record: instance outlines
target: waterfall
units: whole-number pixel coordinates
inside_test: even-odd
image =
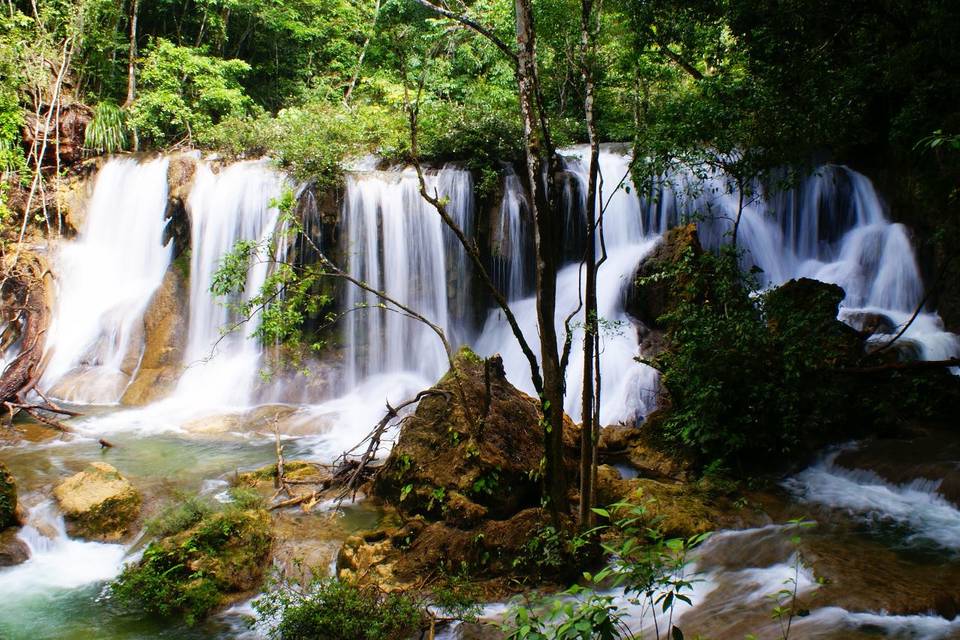
[[[869,315],[886,320],[889,330],[872,338],[878,341],[889,339],[908,320],[924,295],[922,280],[907,228],[890,221],[870,179],[845,167],[825,165],[790,189],[770,192],[746,201],[738,234],[739,246],[744,250],[743,267],[759,267],[764,287],[776,286],[794,278],[808,277],[840,285],[846,292],[839,318],[859,327]],[[608,259],[598,270],[598,313],[603,320],[601,422],[605,424],[641,418],[655,408],[656,373],[632,359],[639,353],[635,322],[624,310],[625,294],[640,261],[669,228],[696,219],[702,243],[712,249],[729,240],[740,197],[724,177],[713,176],[703,180],[683,172],[654,181],[652,190],[641,198],[628,176],[630,157],[623,151],[605,144],[599,158],[603,186],[597,202],[606,207],[603,226]],[[582,146],[563,151],[567,176],[563,191],[567,259],[582,253],[588,149]],[[490,312],[476,348],[485,355],[501,352],[510,381],[532,394],[529,368],[499,310]],[[960,338],[944,330],[940,318],[930,310],[920,314],[901,340],[912,345],[923,359],[942,359],[960,354]],[[560,270],[557,291],[558,332],[564,336],[561,319],[579,306],[582,281],[577,263]],[[578,419],[583,366],[574,356],[567,373],[566,411]],[[533,298],[512,302],[511,307],[527,336],[536,336],[536,312]],[[513,233],[501,233],[500,239],[509,239],[511,251],[526,241]],[[574,354],[582,346],[582,331],[574,332]]]
[[[530,213],[525,190],[520,178],[508,164],[504,169],[503,194],[492,229],[493,245],[492,274],[494,281],[507,300],[513,301],[530,294],[533,277],[532,261],[533,251],[530,234],[525,232],[530,223]]]
[[[468,262],[461,248],[436,211],[420,196],[417,175],[410,169],[400,172],[357,171],[348,175],[342,221],[347,251],[346,265],[350,275],[375,290],[382,291],[441,328],[453,346],[465,339],[469,326]],[[353,387],[365,378],[376,374],[414,372],[429,381],[437,380],[448,368],[447,356],[436,334],[424,324],[408,317],[391,304],[383,306],[377,295],[350,285],[345,293],[347,385]],[[472,184],[469,172],[450,166],[426,176],[427,186],[448,200],[447,209],[454,221],[464,230],[471,229],[473,212]]]
[[[603,424],[632,420],[645,415],[655,408],[656,372],[634,360],[640,349],[635,323],[627,314],[624,307],[627,290],[632,284],[632,277],[639,263],[655,246],[657,236],[643,233],[641,204],[630,184],[628,175],[629,157],[620,153],[605,151],[600,155],[600,168],[605,184],[597,194],[597,212],[609,202],[604,218],[605,242],[608,258],[599,268],[597,276],[598,316],[603,319],[601,337],[601,377],[605,385],[600,400],[600,417]],[[500,310],[491,311],[476,346],[483,355],[501,353],[509,380],[523,390],[533,393],[529,366]],[[584,220],[587,169],[583,160],[588,152],[584,146],[568,150],[564,163],[568,178],[564,196],[565,204],[567,245],[583,245],[570,237],[585,237]],[[563,320],[581,304],[582,270],[578,262],[560,269],[557,281],[557,328],[561,341],[565,331]],[[583,374],[582,359],[582,312],[574,317],[572,354],[567,373],[567,393],[564,410],[576,419],[580,417]],[[539,355],[536,306],[533,297],[511,303],[511,308],[533,349]],[[523,240],[515,237],[512,241],[520,247]],[[623,179],[625,188],[617,188]],[[601,255],[598,240],[597,257]]]
[[[81,402],[116,402],[137,366],[142,349],[143,313],[170,263],[170,247],[163,244],[167,198],[167,160],[114,159],[106,163],[97,177],[86,223],[77,239],[61,243],[55,256],[60,288],[48,345],[50,362],[43,382],[58,397]],[[886,335],[894,334],[923,298],[923,284],[907,228],[891,222],[869,179],[844,167],[826,165],[790,189],[763,192],[746,203],[738,235],[745,266],[758,266],[765,287],[803,276],[836,283],[847,291],[839,317],[856,327],[880,317]],[[360,165],[347,173],[338,237],[342,263],[351,276],[405,304],[444,331],[452,346],[470,342],[482,354],[502,353],[509,378],[522,389],[533,392],[528,366],[498,308],[487,312],[481,331],[473,331],[478,296],[471,290],[471,262],[432,206],[421,197],[413,170],[376,171]],[[244,291],[228,300],[214,299],[209,288],[222,259],[239,240],[267,242],[277,228],[279,212],[271,204],[291,183],[266,162],[240,162],[217,171],[200,161],[186,205],[191,223],[189,332],[182,376],[171,400],[184,411],[253,405],[263,349],[253,335],[260,321],[259,312],[232,333],[223,332],[241,319],[230,305],[256,295],[271,271],[267,260],[257,260],[250,266]],[[636,321],[625,312],[625,299],[637,266],[670,227],[695,218],[704,246],[715,248],[727,240],[739,200],[725,179],[715,176],[703,181],[683,172],[656,180],[640,193],[631,183],[629,154],[617,147],[603,147],[600,157],[606,259],[598,271],[598,304],[603,326],[601,420],[604,424],[640,419],[655,408],[656,373],[635,360],[640,351]],[[382,397],[385,389],[424,387],[439,378],[449,366],[441,343],[431,329],[357,286],[343,288],[344,374],[340,391],[357,400],[365,387]],[[528,208],[521,179],[508,168],[504,171],[503,197],[490,222],[492,270],[533,348],[537,347],[536,310],[532,292],[532,241]],[[562,320],[580,305],[582,278],[577,258],[583,253],[587,147],[565,150],[563,188],[566,264],[557,276],[557,324],[563,336]],[[427,174],[428,188],[442,197],[451,216],[472,238],[476,212],[470,172],[450,164]],[[925,309],[900,341],[925,359],[945,358],[960,353],[958,337],[944,331],[938,315]],[[568,372],[566,411],[580,417],[581,359],[574,354]],[[574,353],[581,349],[582,313],[573,322]],[[346,396],[335,411],[342,414]]]
[[[744,251],[743,268],[759,267],[762,286],[776,286],[792,279],[806,277],[837,284],[846,292],[839,317],[860,329],[866,316],[882,317],[889,330],[873,338],[879,342],[893,336],[908,321],[924,296],[923,282],[907,227],[890,221],[884,205],[868,177],[842,166],[823,165],[792,188],[765,192],[762,185],[756,185],[759,196],[745,204],[738,235],[738,244]],[[690,187],[696,181],[687,174],[661,181],[651,199],[659,204],[646,206],[645,228],[660,234],[684,220],[696,219],[703,246],[714,248],[727,241],[738,211],[738,197],[723,178],[711,176],[699,190]],[[925,309],[904,334],[903,344],[912,343],[920,357],[930,360],[943,359],[960,354],[960,338],[945,331],[938,315]]]
[[[262,312],[256,310],[245,324],[230,304],[245,301],[258,294],[269,273],[268,244],[277,226],[279,210],[271,203],[282,195],[286,180],[265,161],[235,163],[215,174],[207,164],[199,163],[187,204],[191,220],[190,295],[189,334],[185,356],[186,369],[174,394],[175,401],[190,406],[242,406],[250,404],[261,360],[262,347],[253,334],[259,325]],[[264,248],[250,266],[243,291],[225,300],[216,298],[210,291],[214,276],[224,257],[241,240],[260,242]]]
[[[114,403],[118,401],[138,364],[143,345],[142,318],[153,292],[159,287],[170,260],[171,248],[164,244],[165,212],[167,204],[167,160],[163,158],[145,162],[126,158],[109,160],[98,173],[84,224],[76,241],[61,243],[55,254],[57,293],[52,323],[48,331],[46,349],[49,361],[40,385],[56,397],[76,403]]]

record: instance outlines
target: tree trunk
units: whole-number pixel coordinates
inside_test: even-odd
[[[564,466],[563,434],[564,374],[559,351],[555,320],[556,308],[556,281],[562,221],[558,217],[555,188],[556,159],[546,131],[544,115],[539,112],[539,81],[536,56],[535,31],[531,0],[515,0],[515,20],[517,43],[517,78],[524,134],[526,162],[531,194],[530,202],[533,210],[536,274],[536,303],[541,351],[541,363],[544,387],[541,402],[543,412],[545,448],[545,498],[555,524],[559,523],[559,515],[567,509],[567,481]]]
[[[131,0],[130,9],[130,21],[128,66],[127,93],[124,107],[130,107],[133,103],[136,97],[136,68],[137,46],[137,31],[139,0]]]
[[[585,270],[583,357],[582,416],[580,463],[580,488],[579,521],[582,529],[593,526],[594,465],[595,457],[594,452],[595,432],[599,429],[594,416],[595,403],[594,366],[596,339],[598,334],[596,238],[597,224],[597,196],[599,144],[594,111],[594,96],[595,86],[592,68],[593,32],[591,25],[593,14],[593,0],[583,0],[581,6],[581,48],[580,52],[581,70],[585,88],[584,110],[590,146],[588,182],[586,198],[587,248],[584,258]]]

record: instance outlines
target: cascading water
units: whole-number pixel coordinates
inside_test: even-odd
[[[411,169],[401,172],[356,172],[348,175],[342,221],[347,245],[347,269],[351,276],[405,305],[442,329],[453,346],[463,341],[469,328],[468,259],[435,210],[420,196],[417,176]],[[352,387],[371,375],[413,371],[428,383],[439,378],[448,367],[447,356],[437,336],[428,326],[403,314],[393,305],[381,306],[381,301],[375,294],[350,286],[346,293],[345,310],[349,311],[346,330],[347,384]],[[427,188],[448,199],[447,211],[462,229],[471,229],[473,212],[472,181],[468,171],[449,166],[436,173],[426,176]]]
[[[46,346],[49,361],[41,383],[53,396],[76,403],[113,403],[118,401],[138,364],[143,345],[143,315],[151,297],[160,284],[170,261],[171,249],[164,243],[165,213],[167,202],[167,159],[160,158],[145,162],[132,159],[111,159],[99,171],[84,225],[76,241],[61,243],[56,255],[57,298]]]
[[[869,316],[885,319],[889,334],[877,334],[873,340],[887,340],[908,322],[924,294],[922,280],[906,227],[890,222],[869,178],[846,168],[830,165],[822,167],[797,187],[745,202],[737,240],[744,253],[744,267],[759,266],[765,286],[775,286],[794,278],[807,277],[838,284],[846,291],[839,318],[858,327]],[[728,240],[740,205],[738,196],[724,179],[714,177],[703,182],[686,173],[657,181],[655,191],[641,201],[629,180],[629,155],[605,146],[598,161],[605,186],[598,198],[605,208],[603,228],[608,257],[598,272],[599,315],[606,321],[601,376],[606,382],[601,401],[602,424],[640,418],[654,408],[656,373],[632,360],[639,351],[634,322],[624,311],[625,291],[639,262],[668,228],[696,219],[703,244],[714,249]],[[528,367],[501,313],[492,311],[476,346],[482,354],[502,353],[509,378],[526,391],[533,392]],[[945,331],[939,318],[933,311],[920,313],[901,340],[912,343],[923,359],[943,359],[960,354],[960,338]],[[565,187],[567,246],[576,245],[582,236],[587,148],[579,147],[566,151],[565,168],[578,188]],[[582,282],[577,265],[563,268],[558,275],[558,321],[579,305]],[[566,409],[575,419],[580,413],[581,365],[574,358],[568,371]],[[533,298],[510,305],[528,336],[536,334],[536,316]],[[520,252],[529,232],[516,234],[512,227],[498,239],[511,245],[506,255]],[[575,352],[582,337],[575,334]]]
[[[906,226],[889,221],[883,204],[868,177],[842,166],[824,165],[794,188],[769,193],[745,202],[737,240],[744,253],[744,267],[756,266],[762,270],[762,284],[773,287],[792,279],[806,277],[837,284],[847,292],[839,318],[859,327],[867,315],[882,316],[893,335],[908,321],[925,295],[921,275]],[[643,226],[648,232],[661,233],[684,220],[697,219],[701,240],[705,246],[715,248],[728,240],[739,209],[739,198],[725,179],[714,177],[694,189],[695,180],[686,174],[658,184],[654,198],[658,205],[647,207]],[[943,359],[960,354],[960,339],[944,330],[938,315],[928,311],[920,314],[904,335],[904,342],[912,341],[923,360]],[[889,336],[877,335],[874,340],[884,340]]]
[[[242,319],[230,304],[248,300],[258,294],[269,273],[268,244],[277,226],[279,211],[273,204],[282,194],[287,181],[265,162],[242,162],[230,166],[215,174],[205,163],[198,166],[187,205],[191,218],[190,307],[188,340],[184,363],[186,368],[174,394],[174,401],[187,406],[206,407],[216,406],[241,407],[250,404],[261,359],[262,347],[253,334],[260,322],[261,312],[257,309],[245,324],[237,325]],[[249,268],[243,291],[227,300],[215,298],[211,292],[214,277],[224,258],[240,240],[259,242],[262,249]]]
[[[508,301],[517,300],[529,294],[533,271],[530,265],[533,255],[530,235],[524,232],[530,214],[525,189],[519,177],[509,165],[504,169],[503,192],[493,233],[493,276],[495,282]]]
[[[629,187],[628,156],[604,151],[600,158],[600,167],[606,186],[597,193],[598,210],[609,201],[604,217],[605,243],[607,258],[599,268],[597,280],[598,314],[605,321],[601,341],[601,378],[606,381],[606,390],[601,394],[600,415],[603,424],[632,420],[655,409],[656,373],[633,360],[640,348],[634,321],[627,315],[624,306],[627,290],[639,262],[656,245],[656,237],[644,235],[641,225],[641,204],[630,188],[615,188],[626,178],[625,187]],[[498,352],[502,355],[506,372],[511,381],[528,392],[533,392],[529,366],[501,312],[495,309],[488,317],[482,334],[477,343],[478,352],[489,355]],[[586,149],[577,147],[565,162],[565,168],[575,184],[566,189],[568,220],[567,236],[581,233],[577,227],[583,226],[582,213],[585,209],[586,168],[581,159]],[[578,263],[560,269],[557,284],[557,324],[559,335],[564,336],[563,319],[580,306],[582,287],[582,269]],[[581,413],[582,360],[573,356],[567,372],[567,395],[564,409],[577,419]],[[526,336],[536,336],[537,319],[535,299],[530,298],[514,302],[510,306]],[[582,351],[583,330],[574,328],[572,354]],[[522,234],[515,234],[511,239],[511,252],[521,252],[525,241]],[[531,348],[538,352],[537,340],[532,340]],[[583,324],[582,314],[573,321]],[[601,256],[599,241],[595,251]]]

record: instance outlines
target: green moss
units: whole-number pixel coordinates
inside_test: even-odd
[[[219,512],[204,515],[187,529],[153,542],[148,547],[139,563],[129,565],[112,585],[112,593],[121,604],[162,616],[180,615],[191,625],[206,617],[212,611],[228,602],[231,596],[243,593],[255,588],[261,577],[268,558],[272,542],[270,515],[264,509],[244,509],[231,505]]]

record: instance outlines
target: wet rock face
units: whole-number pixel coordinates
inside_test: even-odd
[[[54,494],[64,514],[68,535],[99,541],[114,541],[122,539],[131,531],[130,526],[140,517],[141,497],[138,491],[110,465],[102,462],[93,462],[83,471],[72,476],[55,488]]]
[[[29,549],[26,544],[17,537],[15,529],[10,528],[5,531],[0,532],[0,568],[17,565],[29,559]]]
[[[191,245],[191,225],[187,203],[197,167],[197,161],[193,156],[181,154],[170,158],[168,168],[168,200],[165,218],[169,221],[166,227],[164,241],[173,240],[173,256],[175,260],[187,255]]]
[[[702,251],[694,224],[672,228],[654,250],[639,266],[636,275],[636,284],[628,290],[626,305],[627,312],[643,324],[640,336],[644,353],[651,356],[660,352],[664,347],[663,333],[665,329],[659,319],[674,306],[673,293],[674,283],[672,279],[657,279],[652,277],[662,273],[673,265],[689,250],[699,255]]]
[[[139,406],[155,401],[171,393],[175,387],[180,375],[189,328],[187,303],[189,295],[184,277],[176,265],[172,265],[168,270],[161,285],[152,297],[144,317],[144,350],[134,377],[124,392],[121,400],[122,404]]]
[[[17,510],[18,507],[17,488],[15,480],[5,467],[0,461],[0,530],[12,527],[19,526],[20,522]]]

